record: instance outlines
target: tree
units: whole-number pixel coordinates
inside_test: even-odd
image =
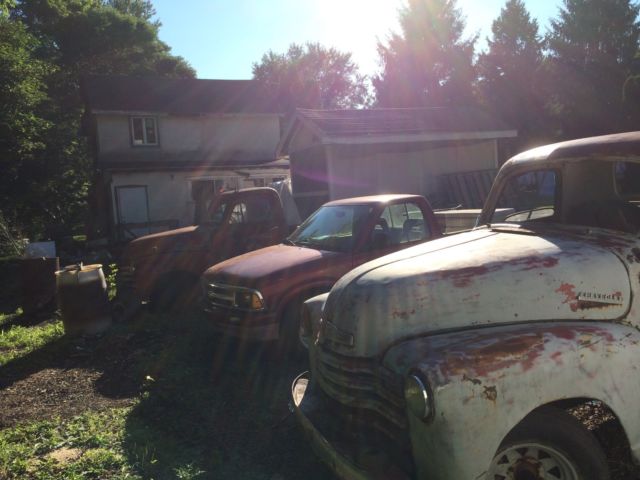
[[[410,0],[399,13],[401,32],[391,34],[386,44],[378,42],[378,52],[383,70],[373,81],[378,105],[388,107],[443,106],[452,105],[468,105],[473,99],[472,86],[475,76],[473,63],[475,36],[468,39],[463,38],[465,22],[455,0]]]
[[[633,59],[638,49],[639,26],[637,19],[640,7],[629,0],[564,0],[557,19],[552,20],[547,39],[549,54],[550,89],[553,110],[561,123],[564,136],[576,137],[622,130],[626,128],[622,104],[623,84],[629,75]]]
[[[88,188],[93,174],[93,167],[86,139],[79,135],[84,105],[80,93],[81,80],[83,76],[95,74],[167,75],[193,77],[195,71],[181,58],[170,55],[170,48],[158,39],[158,27],[147,20],[153,15],[151,4],[143,0],[120,1],[116,0],[18,0],[11,5],[8,23],[31,39],[27,50],[33,61],[47,63],[52,67],[37,77],[42,84],[40,90],[48,94],[31,105],[31,115],[47,127],[39,129],[37,148],[11,156],[6,154],[8,146],[0,144],[0,158],[9,158],[14,177],[0,176],[0,192],[19,190],[20,195],[13,196],[5,206],[5,218],[23,222],[22,229],[33,238],[58,235],[62,231],[67,233],[82,223],[86,214]],[[16,113],[11,113],[12,118],[19,118]]]
[[[45,79],[53,72],[54,68],[51,64],[36,57],[38,45],[37,39],[28,33],[22,24],[10,20],[4,16],[0,16],[0,63],[0,173],[0,208],[10,225],[16,225],[19,218],[30,213],[27,207],[29,203],[29,192],[33,185],[23,181],[27,176],[34,182],[38,180],[43,167],[41,154],[45,146],[43,140],[51,129],[51,123],[42,117],[40,110],[47,99]]]
[[[151,1],[147,0],[104,0],[104,5],[111,7],[121,12],[143,20],[153,24],[154,26],[159,27],[160,23],[159,21],[151,22],[152,18],[156,15],[156,11]]]
[[[522,0],[508,0],[502,9],[500,15],[492,24],[492,36],[488,41],[488,51],[481,54],[478,61],[479,81],[479,91],[482,102],[507,123],[518,130],[520,142],[525,145],[535,136],[540,135],[544,129],[544,97],[538,87],[543,56],[542,49],[542,40],[538,33],[538,22],[531,18]]]
[[[630,75],[626,80],[623,87],[623,102],[627,117],[627,123],[629,127],[629,130],[640,130],[640,52],[638,52],[632,62]]]
[[[308,43],[304,45],[291,44],[286,53],[280,54],[271,50],[262,56],[261,62],[253,64],[253,77],[264,83],[277,97],[284,111],[290,112],[298,107],[327,109],[359,107],[365,104],[367,100],[366,78],[359,73],[357,65],[352,61],[350,53],[341,52],[333,48],[327,48],[317,43]]]

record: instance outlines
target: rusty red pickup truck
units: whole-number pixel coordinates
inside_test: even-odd
[[[324,205],[301,224],[299,228],[281,244],[261,249],[227,260],[208,269],[203,276],[205,310],[217,330],[222,334],[257,341],[279,340],[286,351],[298,342],[299,313],[302,302],[310,297],[329,290],[336,280],[353,268],[377,257],[441,236],[440,227],[426,199],[420,195],[381,195],[332,201]]]
[[[279,243],[291,232],[279,194],[274,188],[262,187],[227,192],[214,196],[199,207],[200,214],[196,216],[196,225],[141,237],[132,241],[126,246],[120,259],[117,280],[118,297],[114,303],[114,311],[126,319],[144,302],[148,302],[157,310],[164,310],[184,305],[197,299],[199,277],[206,268],[223,260],[262,247]]]

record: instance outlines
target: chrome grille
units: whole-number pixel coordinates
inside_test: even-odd
[[[220,307],[244,311],[264,311],[266,307],[262,296],[260,292],[250,288],[213,283],[207,283],[205,286],[205,300],[206,306],[213,307]],[[239,304],[239,299],[242,295],[248,293],[257,296],[262,304],[262,308],[245,308]]]
[[[206,287],[206,295],[207,301],[210,305],[231,308],[235,307],[235,289],[229,286],[216,284],[208,284]]]
[[[370,425],[390,437],[395,441],[408,442],[407,434],[408,428],[404,405],[403,390],[403,379],[380,366],[375,358],[366,359],[347,357],[334,352],[323,345],[319,347],[316,369],[319,383],[323,391],[334,400],[349,409],[362,412],[362,417],[366,416]]]

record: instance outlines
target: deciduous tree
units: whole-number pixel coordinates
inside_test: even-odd
[[[328,48],[316,43],[308,43],[304,45],[292,44],[286,53],[280,54],[271,50],[264,54],[260,62],[253,64],[253,77],[275,93],[284,111],[289,112],[296,108],[312,108],[329,109],[359,107],[366,103],[367,97],[366,78],[360,74],[357,66],[351,58],[351,54],[340,51],[334,48]]]
[[[34,91],[29,104],[21,109],[34,125],[40,125],[37,135],[24,135],[26,139],[37,138],[30,151],[23,149],[13,157],[5,154],[9,147],[0,143],[0,158],[9,158],[14,177],[0,176],[0,192],[18,188],[24,195],[13,196],[8,204],[3,205],[5,217],[23,222],[22,229],[34,238],[67,232],[81,224],[86,213],[86,197],[93,170],[86,139],[80,135],[80,124],[84,106],[80,94],[80,84],[83,76],[95,74],[167,75],[193,77],[195,72],[182,58],[171,55],[169,47],[158,39],[158,27],[148,21],[153,16],[151,3],[143,0],[19,0],[8,6],[10,14],[5,20],[10,29],[28,40],[12,45],[23,45],[15,58],[31,58],[29,65],[36,75],[31,77]],[[11,116],[15,125],[20,116],[14,107]],[[6,84],[11,91],[21,83],[17,80]],[[46,70],[43,65],[52,66]]]

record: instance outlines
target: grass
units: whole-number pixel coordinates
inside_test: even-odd
[[[116,369],[127,368],[139,383],[138,393],[132,395],[130,407],[93,410],[89,404],[84,414],[71,418],[36,419],[0,430],[0,479],[74,480],[79,479],[222,479],[226,478],[260,480],[299,478],[317,479],[326,478],[328,473],[317,461],[304,441],[287,407],[288,389],[292,376],[303,370],[305,366],[272,364],[262,356],[242,360],[229,345],[214,341],[207,324],[196,315],[176,317],[147,315],[134,323],[114,327],[93,345],[95,351],[111,351],[118,346]],[[13,362],[30,362],[34,351],[47,345],[65,345],[73,342],[65,337],[62,342],[58,341],[63,334],[60,322],[54,321],[33,327],[12,327],[0,335],[0,353],[4,367],[11,369]],[[106,370],[100,380],[108,380]]]
[[[123,431],[129,409],[113,409],[106,412],[89,412],[65,422],[56,419],[31,423],[0,431],[0,478],[9,480],[26,478],[43,479],[61,479],[76,480],[93,478],[132,479],[142,478],[135,472],[135,465],[131,465],[124,450]]]
[[[13,360],[24,356],[63,336],[64,332],[63,326],[61,320],[54,320],[36,326],[30,327],[15,325],[6,330],[0,330],[0,366],[4,365]],[[0,313],[0,326],[6,325],[22,313],[19,310],[16,314],[6,315]]]

